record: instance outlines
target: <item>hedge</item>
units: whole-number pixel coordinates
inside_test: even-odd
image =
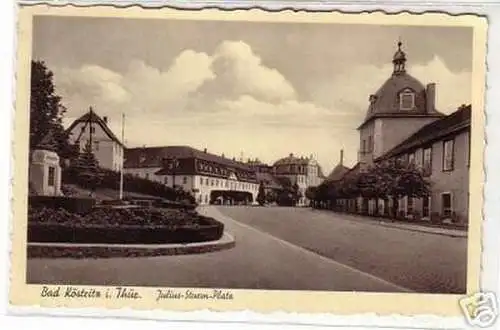
[[[172,200],[189,200],[190,203],[195,204],[195,198],[188,192],[180,190],[176,190],[161,183],[143,178],[137,177],[133,175],[125,173],[123,176],[123,187],[124,191],[137,193],[154,196],[165,199]],[[96,174],[99,179],[95,188],[104,188],[118,190],[120,179],[120,173],[107,169],[99,168]],[[76,184],[80,186],[84,185],[82,181],[79,178],[78,169],[74,167],[70,167],[63,170],[62,175],[62,182],[68,184]]]
[[[29,207],[38,208],[63,209],[73,213],[82,214],[88,213],[92,210],[96,203],[95,199],[91,198],[70,197],[64,196],[38,196],[28,196],[28,203]]]
[[[62,243],[120,244],[164,244],[200,242],[219,240],[222,237],[224,229],[224,225],[216,220],[209,218],[199,219],[200,225],[192,226],[154,226],[134,225],[124,226],[88,225],[84,226],[53,223],[28,223],[28,242],[53,243],[57,242]]]

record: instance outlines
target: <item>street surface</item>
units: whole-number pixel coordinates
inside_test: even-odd
[[[120,285],[174,287],[209,287],[243,289],[356,291],[400,292],[407,291],[446,293],[460,293],[464,291],[466,280],[466,259],[467,239],[405,230],[381,226],[372,221],[355,221],[344,219],[339,214],[308,209],[272,207],[204,207],[201,212],[225,222],[226,231],[236,238],[236,246],[232,249],[207,254],[140,258],[86,259],[28,259],[27,283],[98,285]]]

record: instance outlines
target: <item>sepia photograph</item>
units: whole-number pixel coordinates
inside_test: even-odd
[[[481,240],[470,228],[481,220],[480,206],[470,198],[482,194],[480,189],[471,190],[471,167],[481,170],[482,140],[481,103],[474,100],[477,71],[475,52],[478,38],[473,24],[404,24],[402,20],[392,22],[273,20],[232,19],[180,18],[175,15],[150,18],[87,15],[52,15],[47,11],[30,17],[29,59],[25,61],[27,76],[26,126],[24,226],[26,284],[41,286],[40,297],[63,296],[68,297],[99,297],[98,286],[116,287],[116,297],[135,298],[135,287],[158,288],[155,300],[202,299],[233,300],[234,290],[437,294],[466,295],[477,280],[479,252],[471,249],[471,239]],[[211,289],[202,294],[195,290]]]

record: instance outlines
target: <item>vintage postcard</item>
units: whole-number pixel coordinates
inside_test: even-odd
[[[358,13],[245,10],[233,11],[87,7],[23,6],[19,11],[16,86],[12,238],[11,304],[16,306],[129,308],[140,310],[192,311],[196,310],[312,313],[457,316],[485,304],[496,312],[495,298],[471,296],[480,291],[483,183],[485,65],[487,21],[474,15]]]

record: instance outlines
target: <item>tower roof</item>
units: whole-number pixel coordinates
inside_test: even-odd
[[[399,41],[397,50],[395,53],[392,61],[394,66],[392,75],[388,78],[376,92],[369,97],[369,106],[366,113],[365,119],[359,127],[360,128],[373,119],[379,117],[441,117],[445,115],[435,109],[433,105],[433,100],[434,95],[427,95],[426,88],[418,79],[407,73],[405,68],[406,60],[406,53],[401,49],[402,43]],[[413,107],[402,111],[400,95],[403,93],[410,93],[413,97]],[[427,107],[428,102],[432,102],[432,107]],[[434,83],[427,86],[432,86],[434,89]]]

